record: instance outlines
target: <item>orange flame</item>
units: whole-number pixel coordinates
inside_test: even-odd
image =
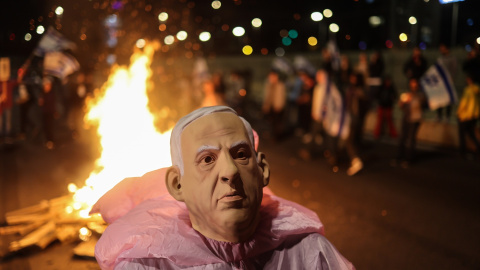
[[[131,58],[131,64],[128,68],[124,67],[114,67],[108,80],[103,86],[100,95],[95,97],[93,101],[88,104],[89,110],[86,115],[85,120],[98,126],[97,132],[100,138],[102,152],[100,157],[95,164],[96,168],[87,179],[84,187],[77,189],[74,184],[69,184],[69,190],[74,193],[74,203],[72,207],[76,210],[80,210],[80,216],[87,217],[91,207],[101,196],[126,177],[140,176],[150,171],[171,165],[170,156],[170,147],[169,142],[171,130],[164,133],[157,132],[154,125],[154,117],[148,109],[147,87],[152,73],[150,67],[156,45],[149,45],[144,48],[143,52],[135,52]]]

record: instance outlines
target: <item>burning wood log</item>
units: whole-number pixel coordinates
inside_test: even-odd
[[[94,215],[84,218],[80,216],[78,211],[71,206],[72,202],[72,196],[65,196],[42,201],[39,204],[9,212],[5,215],[8,226],[0,227],[0,235],[9,235],[18,234],[24,237],[19,240],[12,241],[8,248],[8,252],[15,252],[27,247],[35,245],[44,250],[51,243],[57,239],[62,242],[66,242],[83,241],[75,249],[75,255],[85,257],[94,257],[94,249],[96,242],[107,226],[100,215]]]
[[[30,232],[44,224],[46,221],[41,220],[39,221],[27,224],[16,225],[3,227],[0,227],[0,235],[20,234],[22,236]]]
[[[50,243],[56,239],[55,230],[55,224],[53,221],[49,221],[49,222],[39,228],[18,241],[11,242],[9,247],[9,251],[13,252],[32,245],[36,245],[43,249]]]
[[[95,246],[99,238],[96,236],[92,236],[89,240],[85,241],[82,242],[73,249],[73,252],[76,256],[83,257],[95,258],[95,253],[94,255],[95,250]]]

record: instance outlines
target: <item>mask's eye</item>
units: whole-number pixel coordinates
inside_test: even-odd
[[[207,156],[202,157],[201,163],[204,164],[210,164],[214,162],[215,160],[216,159],[212,156],[209,155]]]
[[[241,149],[237,152],[236,157],[238,159],[246,159],[247,157],[246,152],[242,149]]]
[[[251,152],[249,147],[248,149],[248,146],[243,146],[243,145],[236,148],[231,149],[231,154],[233,159],[240,164],[247,165],[251,156]]]

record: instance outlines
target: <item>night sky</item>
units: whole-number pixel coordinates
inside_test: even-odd
[[[182,55],[190,49],[193,54],[220,55],[224,54],[242,55],[241,48],[245,45],[251,45],[254,49],[254,54],[260,54],[262,48],[268,50],[268,54],[273,54],[276,48],[283,47],[286,52],[298,52],[319,51],[327,38],[327,25],[333,22],[340,26],[340,31],[335,35],[341,50],[358,50],[361,42],[367,46],[360,49],[385,49],[385,40],[392,40],[394,44],[399,43],[397,32],[410,30],[408,23],[397,24],[394,37],[389,26],[391,10],[390,5],[392,1],[368,0],[329,0],[321,1],[299,0],[293,1],[223,0],[221,8],[217,10],[212,9],[211,1],[170,0],[157,1],[149,0],[81,0],[77,1],[57,0],[19,0],[15,1],[2,1],[0,20],[0,55],[29,55],[42,36],[34,32],[38,25],[57,27],[58,31],[79,45],[78,53],[98,56],[111,53],[120,54],[130,52],[132,47],[139,38],[163,40],[168,35],[173,35],[181,29],[190,34],[183,44],[174,44],[168,53]],[[427,45],[432,47],[437,46],[439,42],[447,43],[450,39],[453,4],[440,5],[437,0],[431,0],[427,3],[423,0],[413,1],[409,4],[405,1],[394,0],[402,7],[394,10],[397,17],[405,21],[412,15],[418,18],[420,28],[423,20],[431,19],[427,11],[435,10],[439,17],[437,25],[439,34],[438,41]],[[476,37],[480,36],[479,1],[473,0],[458,2],[459,10],[457,45],[474,45]],[[117,14],[121,24],[118,29],[118,44],[111,48],[106,47],[107,32],[104,26],[105,19],[112,14]],[[313,11],[322,11],[326,8],[332,9],[334,15],[330,18],[325,18],[319,23],[311,20],[310,15]],[[286,30],[296,29],[298,35],[289,46],[282,45],[281,29]],[[166,24],[166,30],[160,32],[158,14],[164,11],[170,14]],[[380,15],[385,23],[377,27],[371,27],[368,20],[371,15]],[[236,26],[245,27],[246,33],[242,38],[233,36],[231,30]],[[198,34],[203,31],[209,31],[212,36],[211,41],[201,43],[198,39]],[[319,45],[311,47],[306,41],[311,36],[319,37]],[[257,17],[264,21],[260,28],[251,27],[251,20]],[[54,13],[56,6],[64,7],[64,14],[59,18]],[[24,37],[26,33],[31,33],[32,37],[30,41],[25,41]]]

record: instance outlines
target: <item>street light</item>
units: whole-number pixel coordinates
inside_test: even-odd
[[[323,19],[323,15],[319,12],[314,12],[312,13],[311,14],[311,19],[316,22],[318,22],[322,20]]]
[[[203,32],[199,34],[199,38],[202,42],[206,42],[206,41],[210,40],[211,36],[211,34],[210,33],[205,31],[206,32]]]
[[[333,23],[329,25],[329,30],[334,33],[337,33],[339,30],[339,26],[337,24]]]
[[[417,21],[416,17],[412,16],[408,18],[408,20],[411,25],[411,35],[412,43],[415,47],[416,46],[417,30]]]
[[[325,18],[329,18],[333,16],[333,12],[329,9],[325,9],[323,12],[323,14]]]
[[[59,6],[55,9],[55,14],[59,16],[63,14],[64,10],[63,7]]]
[[[251,22],[252,26],[257,28],[261,26],[262,24],[262,20],[259,18],[254,18]]]
[[[413,16],[409,17],[409,22],[412,26],[413,25],[417,23],[417,19]]]
[[[245,29],[242,27],[238,26],[236,27],[232,30],[232,32],[233,34],[238,37],[243,36],[245,33]]]

